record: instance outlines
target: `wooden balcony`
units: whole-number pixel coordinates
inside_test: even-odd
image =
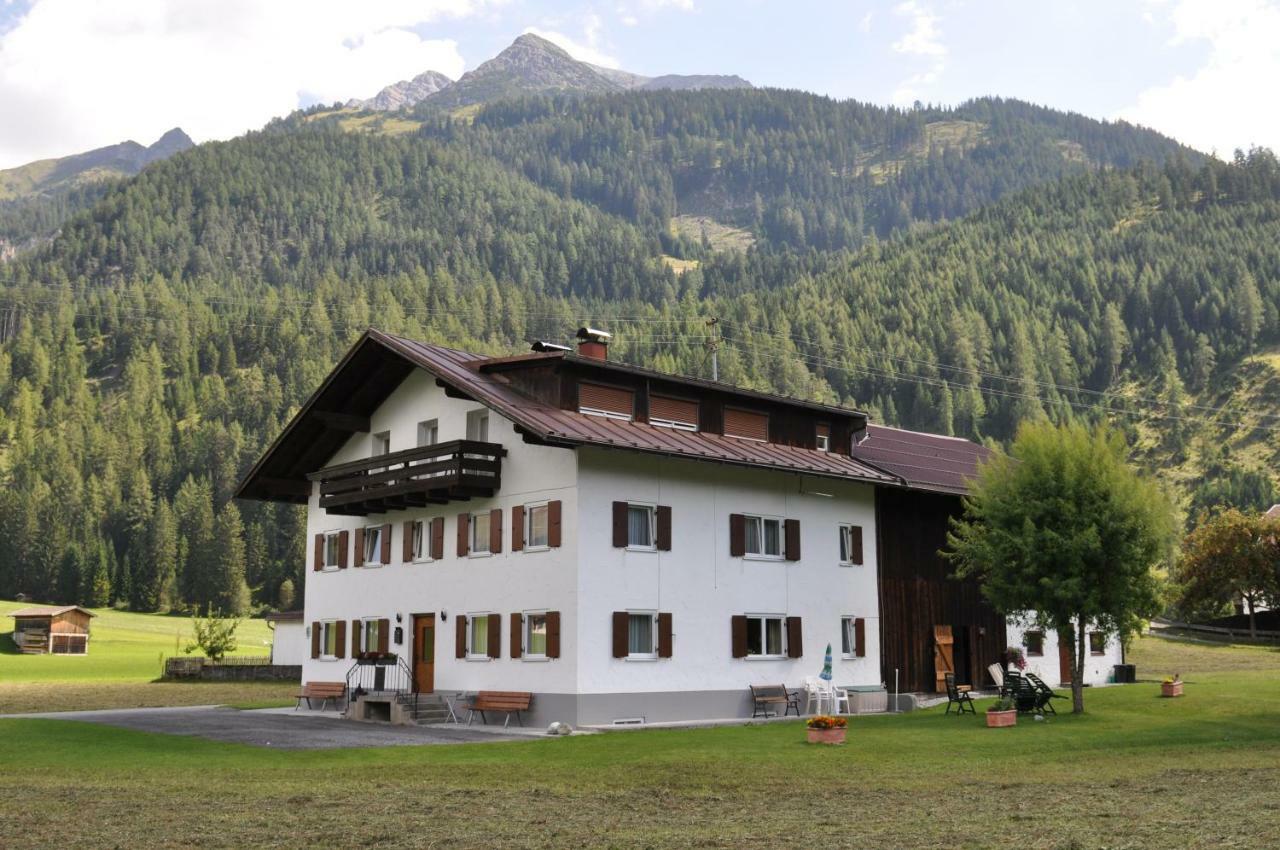
[[[308,475],[309,479],[320,482],[320,505],[327,513],[358,516],[494,495],[500,485],[501,459],[508,453],[500,444],[463,440],[459,440],[382,455],[328,467]]]

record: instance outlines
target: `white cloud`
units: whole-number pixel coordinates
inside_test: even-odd
[[[1263,0],[1179,0],[1173,3],[1149,3],[1147,9],[1157,24],[1173,26],[1171,45],[1205,43],[1209,49],[1204,65],[1188,76],[1179,75],[1170,82],[1144,90],[1133,104],[1116,116],[1154,128],[1196,148],[1229,156],[1235,148],[1263,145],[1280,149],[1280,112],[1266,105],[1274,95],[1274,86],[1280,78],[1280,8]]]
[[[236,135],[311,101],[328,102],[372,94],[385,85],[432,68],[456,79],[466,66],[453,41],[425,39],[410,28],[444,17],[469,14],[485,0],[387,0],[378,3],[343,0],[109,0],[85,4],[76,0],[37,0],[15,26],[0,36],[0,153],[0,168],[37,158],[62,155],[131,138],[147,144],[170,127],[181,126],[198,141]]]
[[[906,105],[922,98],[927,88],[937,82],[945,66],[948,50],[941,39],[940,18],[931,8],[918,0],[907,0],[894,7],[895,14],[909,19],[910,27],[902,37],[890,45],[895,52],[929,61],[927,67],[901,81],[890,96],[895,104]]]
[[[523,32],[534,34],[555,44],[567,52],[575,59],[606,68],[617,69],[622,64],[616,57],[606,52],[601,46],[603,23],[597,14],[589,14],[583,19],[583,40],[576,40],[559,31],[529,27]]]

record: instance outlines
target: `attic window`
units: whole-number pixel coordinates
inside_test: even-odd
[[[830,450],[830,425],[823,423],[816,426],[816,448],[817,450],[826,452]]]
[[[626,421],[632,421],[634,414],[634,394],[632,390],[585,382],[579,383],[579,413]]]
[[[679,430],[698,431],[699,402],[663,396],[654,395],[650,397],[649,422],[652,426],[672,428]]]
[[[768,416],[762,413],[726,407],[724,411],[724,435],[733,437],[758,441],[768,441]]]

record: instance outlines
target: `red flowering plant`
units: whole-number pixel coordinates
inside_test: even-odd
[[[1010,646],[1005,651],[1005,661],[1006,667],[1009,665],[1015,665],[1020,671],[1026,669],[1027,663],[1025,655],[1023,651],[1020,647],[1014,647]]]
[[[808,718],[807,725],[809,729],[842,729],[847,727],[847,718],[839,716],[820,715]]]

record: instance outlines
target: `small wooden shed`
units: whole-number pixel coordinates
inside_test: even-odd
[[[90,619],[96,615],[84,608],[73,605],[60,607],[30,607],[17,610],[11,614],[15,622],[13,639],[20,652],[27,654],[87,654],[90,631]]]

